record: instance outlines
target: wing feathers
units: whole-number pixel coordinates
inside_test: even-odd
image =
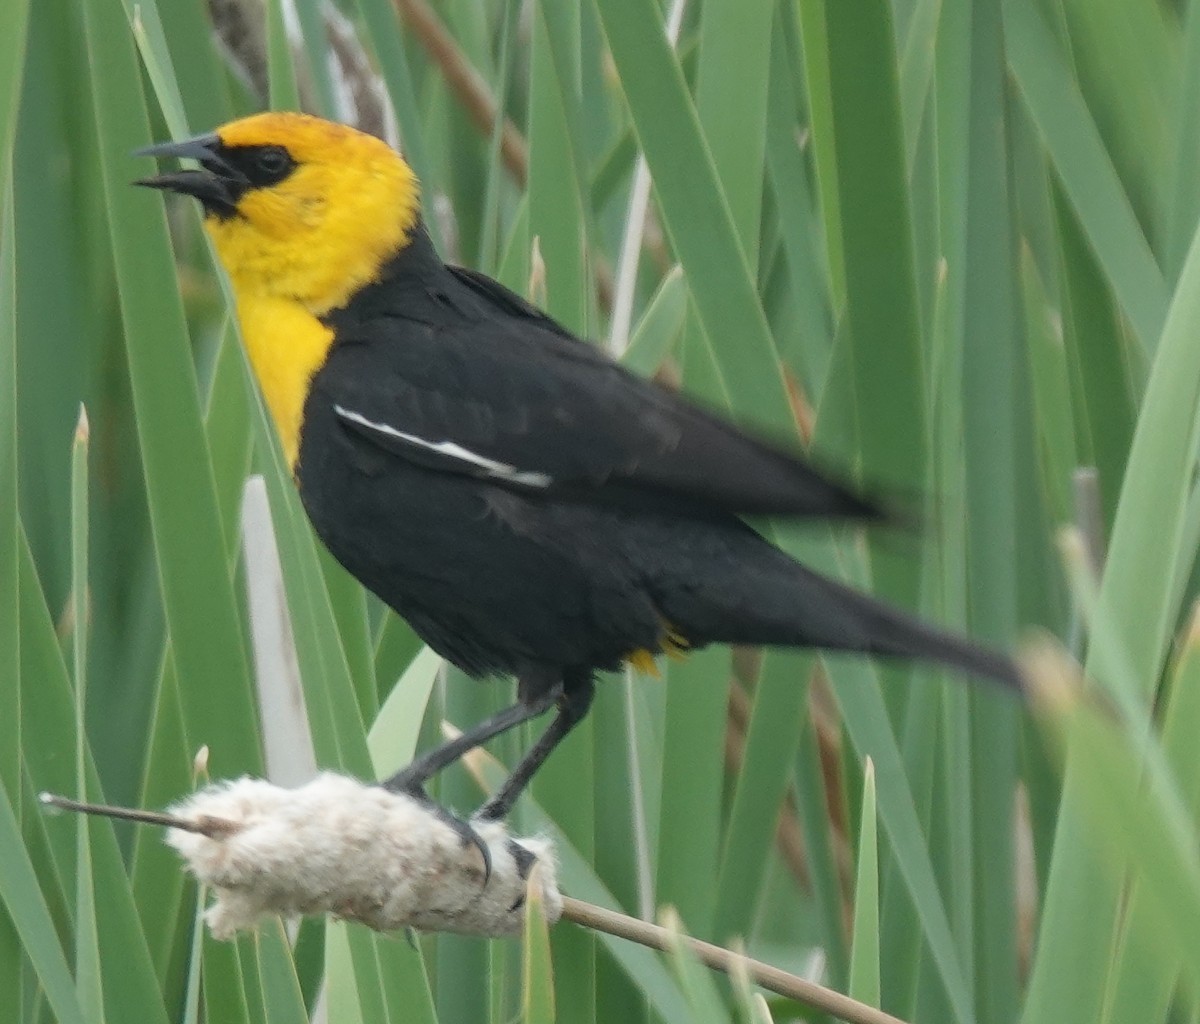
[[[500,285],[483,276],[451,268],[423,285],[364,301],[359,318],[353,302],[340,314],[339,339],[319,382],[346,427],[389,451],[425,466],[590,501],[652,508],[659,500],[683,510],[806,517],[882,519],[883,511],[796,455],[763,442],[685,399],[629,372]],[[429,303],[437,304],[437,317],[425,311]]]
[[[438,463],[444,460],[453,469],[496,479],[515,484],[544,489],[552,483],[551,478],[543,473],[522,471],[513,466],[474,452],[450,440],[431,441],[400,430],[386,423],[371,420],[357,412],[335,404],[335,411],[340,418],[368,435],[399,445],[401,449],[410,448],[433,456],[434,468],[442,468]]]

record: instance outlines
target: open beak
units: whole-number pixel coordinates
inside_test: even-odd
[[[133,184],[191,196],[199,200],[207,212],[223,217],[233,216],[236,212],[236,202],[247,185],[246,178],[221,156],[222,145],[217,134],[209,134],[182,141],[157,144],[135,151],[135,157],[167,157],[196,160],[201,168],[173,172],[137,179]]]

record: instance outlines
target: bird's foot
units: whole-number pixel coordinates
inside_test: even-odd
[[[470,823],[460,818],[451,811],[439,804],[433,804],[439,817],[447,824],[457,832],[464,849],[473,845],[481,855],[483,866],[483,878],[482,887],[486,888],[492,873],[492,858],[490,850],[487,844],[480,834],[472,827]]]
[[[426,807],[437,818],[456,832],[464,848],[474,846],[482,858],[483,870],[483,888],[487,886],[492,874],[492,857],[488,845],[468,821],[461,818],[448,808],[432,799],[424,788],[424,779],[405,779],[405,772],[401,771],[380,784],[388,791],[403,794]]]

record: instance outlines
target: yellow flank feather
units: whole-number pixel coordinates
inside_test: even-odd
[[[688,639],[664,622],[664,633],[660,641],[660,650],[656,652],[643,648],[635,650],[626,655],[624,660],[639,672],[657,678],[662,678],[656,660],[656,654],[663,653],[671,660],[684,661],[692,645]]]
[[[640,673],[661,679],[661,673],[657,665],[654,653],[644,648],[630,652],[625,658],[626,662]]]
[[[420,191],[416,177],[404,160],[381,140],[344,126],[302,115],[265,113],[233,122],[218,129],[219,140],[228,147],[274,145],[285,148],[297,166],[284,180],[270,187],[250,189],[240,197],[234,217],[208,216],[204,222],[233,284],[244,340],[255,372],[293,468],[298,454],[300,416],[312,376],[321,366],[334,337],[318,318],[346,304],[358,290],[377,279],[383,265],[406,245],[419,216]]]

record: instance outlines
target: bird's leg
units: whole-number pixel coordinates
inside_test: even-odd
[[[459,759],[470,750],[523,723],[546,712],[555,702],[557,694],[552,690],[537,695],[529,701],[521,700],[456,737],[421,755],[404,768],[380,783],[385,788],[394,792],[401,792],[425,800],[424,784],[435,774]]]
[[[464,846],[474,845],[483,858],[485,887],[491,875],[491,855],[486,843],[470,825],[428,797],[424,785],[434,774],[453,763],[469,751],[496,736],[548,710],[555,702],[558,690],[552,689],[535,695],[529,700],[521,700],[458,736],[427,752],[379,784],[387,790],[406,794],[432,807],[440,818],[458,833]]]
[[[517,765],[500,788],[475,814],[475,819],[490,820],[501,820],[507,816],[520,794],[552,751],[585,716],[592,703],[595,685],[590,675],[571,679],[557,695],[558,712],[551,724]]]

